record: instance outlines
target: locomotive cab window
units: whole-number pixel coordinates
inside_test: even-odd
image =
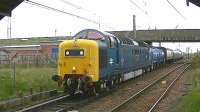
[[[91,30],[93,31],[85,30],[87,31],[82,31],[78,33],[74,36],[74,38],[79,39],[85,39],[98,40],[104,40],[104,36],[100,33],[96,31]]]
[[[89,39],[100,40],[105,38],[100,34],[100,33],[92,31],[91,31],[89,32],[88,33],[87,38]]]
[[[66,49],[65,51],[65,55],[66,57],[69,56],[84,56],[84,50],[82,49]]]
[[[85,31],[81,31],[83,32],[80,32],[74,36],[74,38],[79,39],[85,39],[87,36],[87,32]]]

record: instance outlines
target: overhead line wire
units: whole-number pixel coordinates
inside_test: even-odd
[[[168,0],[166,0],[171,7],[183,18],[186,19],[180,11]]]
[[[82,19],[95,24],[99,24],[100,23],[96,21],[88,18],[77,15],[72,13],[66,12],[67,11],[57,9],[49,6],[45,5],[35,2],[28,0],[24,0],[25,2],[26,3],[37,6],[43,8],[44,8],[55,11],[57,12],[66,14],[72,16],[76,17],[80,19]]]
[[[72,3],[66,0],[59,0],[61,1],[76,8],[78,9],[87,10],[82,7]]]
[[[60,0],[60,1],[69,5],[76,8],[77,9],[83,10],[88,12],[92,12],[91,11],[80,6],[68,1],[69,0]]]
[[[68,1],[69,0],[59,0],[69,5],[78,9],[92,13],[94,16],[98,16],[99,18],[99,24],[100,24],[100,15],[99,17],[97,13],[96,15],[96,13],[82,7],[78,5]],[[108,28],[113,29],[115,28],[111,27],[108,25],[104,23],[101,23],[102,24]],[[100,27],[100,25],[98,26]]]
[[[147,15],[148,15],[147,12],[148,11],[146,11],[138,5],[132,0],[129,0],[130,2],[143,12]]]
[[[64,11],[65,10],[61,10],[45,5],[44,5],[40,3],[35,2],[28,0],[24,0],[24,2],[29,4],[43,8],[44,8],[55,11],[56,12],[63,13],[71,16],[76,17],[83,20],[96,24],[100,26],[99,24],[101,23],[94,20],[81,16],[68,12]],[[115,29],[112,27],[106,27],[108,28]]]

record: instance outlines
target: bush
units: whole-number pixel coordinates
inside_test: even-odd
[[[197,68],[200,67],[200,55],[194,54],[192,57],[192,66],[193,68]]]

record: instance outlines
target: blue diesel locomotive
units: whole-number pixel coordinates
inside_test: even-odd
[[[58,65],[58,74],[53,76],[53,80],[60,82],[58,83],[64,85],[66,91],[68,91],[72,96],[77,89],[83,92],[87,93],[91,91],[97,92],[103,88],[111,88],[117,84],[121,82],[137,76],[143,72],[151,69],[153,64],[151,48],[141,44],[131,39],[127,38],[120,38],[106,32],[102,32],[92,29],[86,29],[76,34],[72,40],[66,40],[62,42],[59,46]]]
[[[153,64],[154,68],[158,67],[163,64],[165,63],[165,54],[163,50],[161,48],[157,47],[152,47],[152,51],[153,57],[152,55],[153,60]]]
[[[140,75],[145,71],[149,71],[153,69],[153,66],[158,64],[163,63],[172,57],[167,57],[167,52],[170,52],[163,48],[151,47],[143,42],[137,42],[129,38],[123,38],[117,37],[109,33],[105,32],[101,32],[97,30],[91,29],[87,29],[81,31],[74,36],[73,39],[64,41],[59,45],[58,64],[58,74],[53,76],[52,79],[57,82],[61,85],[63,85],[65,89],[69,94],[73,95],[77,89],[85,93],[98,92],[106,88],[112,88],[123,81],[136,77]]]

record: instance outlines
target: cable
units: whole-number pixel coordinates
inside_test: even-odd
[[[148,15],[147,11],[146,11],[138,5],[132,0],[129,0],[130,2],[143,12],[147,15]]]
[[[85,10],[87,10],[82,7],[72,3],[66,0],[60,0],[60,1],[65,3],[78,9]]]
[[[187,19],[180,13],[182,12],[178,11],[178,10],[169,0],[165,0],[169,3],[167,4],[170,4],[171,7],[184,19]]]
[[[28,0],[25,0],[25,4],[26,3],[36,6],[43,8],[44,8],[55,11],[56,12],[62,13],[72,16],[76,17],[80,19],[82,19],[95,24],[99,24],[100,23],[96,21],[88,18],[84,17],[71,13],[61,10],[48,6],[38,3]]]
[[[66,0],[60,0],[60,1],[69,5],[76,8],[77,9],[83,10],[84,11],[89,12],[96,16],[97,16],[97,14],[89,10],[82,7],[78,5],[74,4],[73,3]]]
[[[45,5],[38,3],[28,0],[24,0],[24,2],[29,4],[43,8],[50,10],[52,10],[56,12],[63,13],[71,16],[76,17],[79,19],[81,19],[92,23],[96,24],[100,26],[100,21],[97,22],[97,21],[84,17],[71,13],[61,10],[55,8]],[[106,25],[105,24],[103,25],[107,26],[107,28],[114,29],[113,27],[109,27]],[[78,7],[77,5],[76,7]],[[101,24],[103,24],[102,22]]]
[[[60,0],[60,1],[69,5],[76,8],[77,9],[83,10],[88,12],[92,12],[90,11],[89,10],[82,7],[78,5],[74,4],[73,3],[66,0]]]

